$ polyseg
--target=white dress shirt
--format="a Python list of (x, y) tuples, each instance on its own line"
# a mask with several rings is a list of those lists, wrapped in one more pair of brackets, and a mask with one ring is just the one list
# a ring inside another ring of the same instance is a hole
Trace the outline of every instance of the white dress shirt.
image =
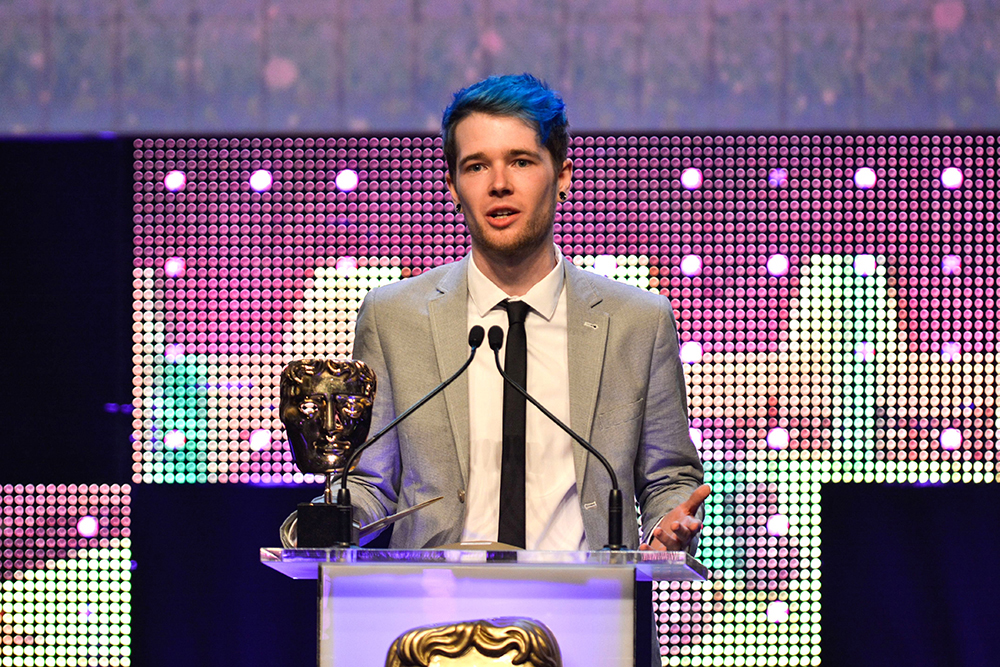
[[(502, 302), (509, 299), (526, 301), (531, 309), (525, 321), (527, 345), (527, 391), (560, 420), (568, 424), (570, 415), (567, 333), (567, 309), (562, 255), (557, 251), (557, 266), (522, 297), (510, 297), (483, 274), (472, 259), (468, 265), (468, 328), (479, 325), (487, 331), (493, 326), (500, 326), (507, 335), (508, 319)], [(528, 403), (526, 418), (526, 548), (534, 550), (580, 550), (586, 548), (585, 533), (577, 488), (572, 439), (533, 406)], [(467, 510), (462, 541), (496, 541), (498, 532), (503, 418), (503, 380), (496, 368), (492, 350), (484, 345), (469, 369), (470, 441), (469, 483), (466, 495)], [(504, 358), (505, 348), (500, 351), (501, 364)]]

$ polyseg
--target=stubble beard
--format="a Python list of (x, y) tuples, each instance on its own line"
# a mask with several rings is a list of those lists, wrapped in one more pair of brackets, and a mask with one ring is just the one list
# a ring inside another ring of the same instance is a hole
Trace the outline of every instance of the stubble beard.
[(488, 223), (468, 220), (467, 224), (474, 247), (491, 258), (506, 263), (514, 263), (531, 255), (540, 248), (551, 244), (556, 204), (552, 202), (545, 210), (538, 211), (515, 233), (509, 235), (508, 230), (501, 230), (499, 234), (488, 228)]

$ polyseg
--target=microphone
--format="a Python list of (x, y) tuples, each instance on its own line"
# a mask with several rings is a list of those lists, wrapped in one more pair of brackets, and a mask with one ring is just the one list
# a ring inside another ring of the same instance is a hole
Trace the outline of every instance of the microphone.
[(502, 329), (498, 326), (494, 326), (490, 328), (488, 335), (488, 340), (491, 351), (492, 350), (497, 354), (502, 347), (504, 335)]
[(468, 344), (473, 351), (473, 356), (475, 352), (481, 345), (484, 340), (484, 332), (483, 327), (476, 325), (470, 331), (468, 339)]
[(488, 333), (488, 343), (494, 354), (497, 369), (507, 384), (512, 387), (588, 452), (595, 456), (607, 471), (613, 487), (609, 493), (608, 510), (608, 543), (604, 546), (606, 550), (619, 551), (625, 548), (622, 543), (623, 500), (616, 473), (604, 456), (578, 434), (553, 415), (524, 389), (511, 379), (504, 371), (500, 363), (499, 352), (503, 344), (504, 333), (499, 326), (492, 326)]
[(334, 545), (337, 549), (354, 547), (352, 530), (353, 518), (353, 506), (351, 505), (350, 492), (347, 486), (347, 477), (362, 452), (379, 440), (398, 424), (442, 391), (460, 376), (471, 364), (484, 339), (484, 330), (482, 326), (476, 325), (469, 331), (468, 342), (471, 352), (467, 360), (457, 371), (393, 420), (353, 452), (347, 459), (341, 479), (342, 484), (337, 496), (337, 516), (334, 530), (337, 537)]

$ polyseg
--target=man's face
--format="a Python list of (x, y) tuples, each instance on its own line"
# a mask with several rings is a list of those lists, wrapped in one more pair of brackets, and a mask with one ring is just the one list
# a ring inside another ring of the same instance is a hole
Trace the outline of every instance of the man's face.
[(339, 472), (346, 464), (346, 458), (352, 450), (363, 444), (370, 429), (372, 405), (375, 391), (374, 375), (360, 361), (328, 362), (318, 360), (294, 361), (282, 375), (282, 395), (279, 412), (293, 450), (295, 461), (300, 470), (309, 473)]
[(447, 181), (454, 200), (461, 203), (474, 248), (490, 256), (508, 259), (519, 259), (552, 242), (552, 230), (558, 191), (568, 191), (572, 176), (572, 163), (568, 159), (561, 165), (555, 165), (550, 153), (539, 141), (536, 131), (529, 124), (517, 117), (473, 113), (459, 122), (455, 127), (456, 163), (455, 175), (447, 174)]

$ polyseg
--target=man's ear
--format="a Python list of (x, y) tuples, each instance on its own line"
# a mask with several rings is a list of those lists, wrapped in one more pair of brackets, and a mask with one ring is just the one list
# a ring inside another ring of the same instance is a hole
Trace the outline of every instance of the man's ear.
[(450, 170), (448, 170), (445, 175), (446, 184), (450, 192), (452, 198), (453, 204), (457, 205), (460, 204), (460, 200), (458, 196), (457, 190)]
[(570, 158), (565, 159), (557, 176), (558, 191), (569, 193), (571, 188), (574, 169), (573, 161)]

